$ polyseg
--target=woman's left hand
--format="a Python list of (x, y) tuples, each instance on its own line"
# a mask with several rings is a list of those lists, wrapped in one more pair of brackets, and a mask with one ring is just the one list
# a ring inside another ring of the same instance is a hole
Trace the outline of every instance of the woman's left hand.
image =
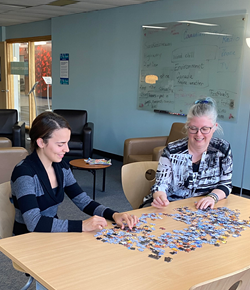
[(211, 197), (209, 196), (207, 196), (199, 200), (196, 204), (196, 208), (199, 209), (205, 209), (209, 207), (212, 209), (213, 209), (215, 204), (215, 200)]
[(125, 223), (126, 223), (129, 228), (132, 229), (138, 222), (138, 217), (134, 215), (130, 215), (126, 213), (117, 213), (117, 212), (113, 214), (113, 218), (117, 225), (121, 227), (121, 229), (124, 229)]

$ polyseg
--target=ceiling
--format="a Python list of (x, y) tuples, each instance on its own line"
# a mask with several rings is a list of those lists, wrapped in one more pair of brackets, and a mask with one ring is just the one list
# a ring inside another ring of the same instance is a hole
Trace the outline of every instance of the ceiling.
[(160, 1), (158, 0), (76, 0), (60, 0), (56, 1), (50, 0), (0, 0), (0, 26), (7, 26), (20, 24), (38, 21), (45, 20), (52, 18), (72, 14), (81, 13), (112, 8), (130, 5), (142, 4), (147, 2)]

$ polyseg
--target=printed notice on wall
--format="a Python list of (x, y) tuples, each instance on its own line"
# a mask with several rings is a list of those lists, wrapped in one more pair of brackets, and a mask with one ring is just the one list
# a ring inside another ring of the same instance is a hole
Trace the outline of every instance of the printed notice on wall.
[(64, 84), (69, 85), (69, 54), (67, 53), (63, 53), (61, 54), (60, 55), (60, 84)]

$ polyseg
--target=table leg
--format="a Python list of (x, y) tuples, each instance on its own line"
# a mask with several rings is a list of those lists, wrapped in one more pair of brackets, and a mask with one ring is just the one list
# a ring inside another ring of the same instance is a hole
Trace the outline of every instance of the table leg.
[[(96, 179), (96, 170), (94, 169), (88, 169), (84, 168), (84, 170), (87, 170), (93, 174), (93, 200), (95, 200), (95, 195)], [(105, 185), (106, 173), (106, 168), (104, 168), (103, 171), (103, 179), (102, 190), (104, 193), (105, 189)], [(70, 164), (70, 167), (73, 174), (73, 169), (78, 168), (76, 167), (75, 167)]]
[(93, 183), (93, 200), (95, 200), (95, 191), (96, 177), (96, 170), (92, 170), (91, 172), (92, 172), (94, 180)]
[(102, 191), (105, 192), (105, 184), (106, 172), (106, 168), (104, 168), (103, 171), (103, 182)]

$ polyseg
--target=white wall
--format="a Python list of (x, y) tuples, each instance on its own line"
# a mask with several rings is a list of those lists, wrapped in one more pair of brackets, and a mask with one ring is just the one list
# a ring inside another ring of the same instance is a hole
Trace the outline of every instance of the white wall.
[[(189, 0), (164, 0), (162, 1), (143, 4), (55, 18), (51, 19), (51, 25), (53, 60), (52, 66), (53, 76), (52, 94), (53, 98), (53, 109), (58, 108), (87, 109), (89, 116), (89, 121), (95, 122), (94, 148), (116, 154), (122, 155), (124, 140), (131, 137), (167, 135), (172, 123), (178, 121), (185, 121), (184, 117), (157, 114), (150, 112), (137, 110), (137, 95), (139, 71), (141, 25), (176, 21), (218, 17), (246, 13), (250, 8), (250, 0), (211, 0), (207, 1)], [(224, 130), (224, 138), (231, 143), (234, 157), (234, 167), (233, 186), (241, 186), (241, 179), (246, 141), (248, 118), (250, 107), (250, 84), (249, 77), (250, 49), (244, 44), (243, 68), (242, 66), (239, 117), (236, 123), (220, 122)], [(69, 85), (60, 85), (60, 53), (69, 53)], [(250, 189), (250, 149), (247, 148), (247, 156), (244, 180), (244, 188)], [(12, 27), (6, 37), (19, 33)], [(250, 25), (248, 20), (246, 34), (250, 34)]]

